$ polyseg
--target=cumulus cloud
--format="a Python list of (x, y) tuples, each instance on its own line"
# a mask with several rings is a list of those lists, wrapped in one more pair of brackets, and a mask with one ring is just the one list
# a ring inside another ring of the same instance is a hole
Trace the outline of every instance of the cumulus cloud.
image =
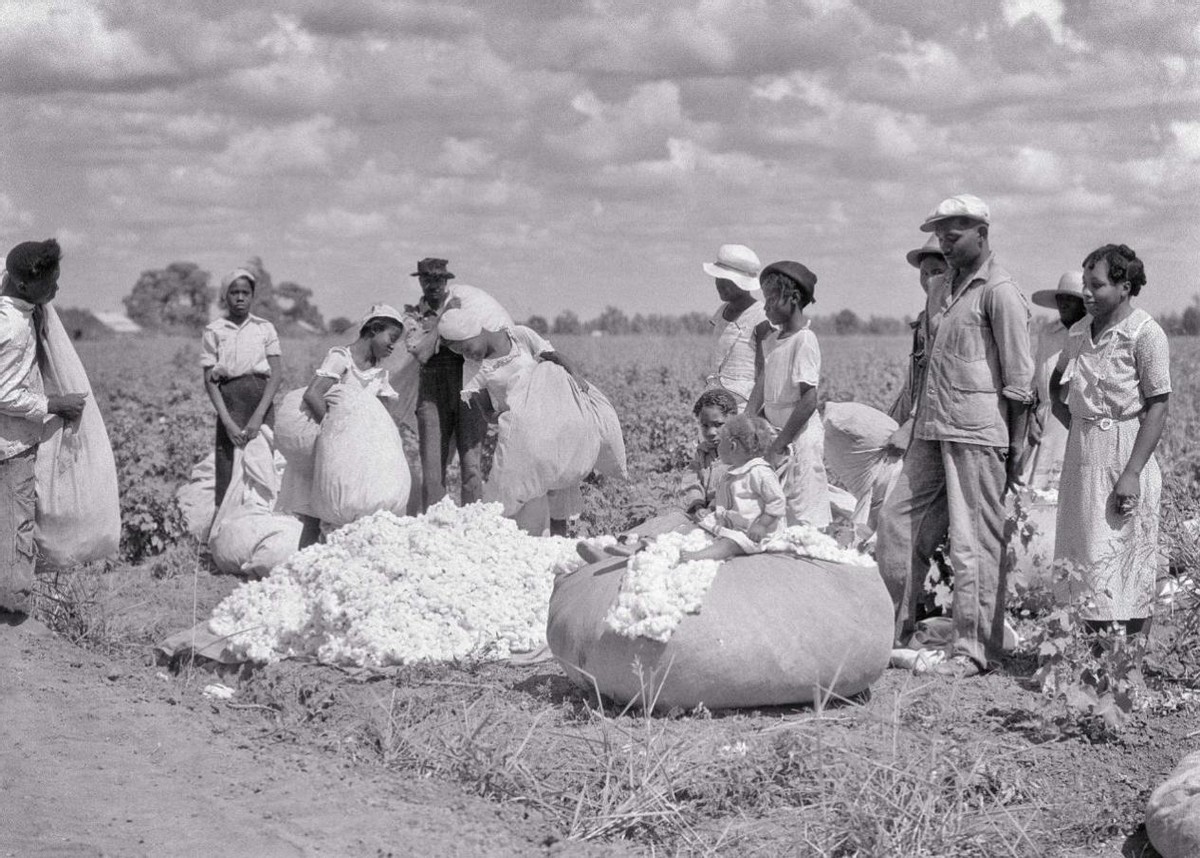
[(291, 172), (327, 172), (334, 164), (335, 160), (345, 155), (357, 145), (358, 133), (340, 126), (331, 116), (317, 115), (310, 119), (274, 127), (259, 126), (237, 131), (229, 140), (225, 150), (217, 159), (217, 165), (230, 173), (255, 176)]

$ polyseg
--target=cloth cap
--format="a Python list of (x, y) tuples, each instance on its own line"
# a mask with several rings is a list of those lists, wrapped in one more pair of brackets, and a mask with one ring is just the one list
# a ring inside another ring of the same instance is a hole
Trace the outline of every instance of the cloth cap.
[(753, 250), (746, 246), (737, 244), (726, 244), (719, 248), (716, 262), (703, 263), (703, 270), (712, 277), (730, 280), (743, 291), (749, 292), (759, 289), (759, 274), (761, 266), (760, 260)]
[(933, 232), (936, 223), (942, 220), (958, 217), (966, 217), (990, 225), (990, 211), (986, 203), (978, 197), (970, 194), (960, 194), (943, 200), (926, 218), (919, 230), (926, 232)]
[(5, 258), (5, 269), (12, 277), (21, 282), (35, 280), (45, 274), (57, 265), (61, 252), (55, 238), (44, 241), (28, 241), (20, 243), (11, 249)]
[(815, 302), (815, 286), (817, 282), (817, 276), (801, 263), (793, 261), (779, 261), (766, 266), (759, 275), (760, 282), (769, 273), (782, 273), (797, 283), (802, 294), (808, 303)]
[(453, 279), (455, 275), (447, 270), (448, 260), (437, 258), (423, 258), (417, 264), (417, 271), (413, 272), (410, 276), (423, 276), (431, 278)]
[(374, 319), (380, 318), (392, 320), (399, 324), (402, 328), (405, 324), (405, 318), (401, 313), (391, 306), (383, 303), (378, 303), (372, 305), (358, 324), (358, 329), (359, 335), (368, 322)]
[(484, 314), (474, 309), (457, 306), (446, 309), (438, 323), (438, 335), (444, 339), (451, 341), (462, 341), (477, 336), (485, 330), (487, 319)]
[(940, 243), (936, 236), (931, 235), (923, 246), (909, 251), (906, 255), (906, 259), (909, 265), (919, 269), (922, 258), (926, 256), (935, 256), (944, 260), (944, 254), (941, 248)]
[(1060, 278), (1056, 289), (1050, 290), (1041, 290), (1034, 292), (1031, 299), (1033, 303), (1041, 307), (1052, 308), (1057, 308), (1057, 297), (1065, 296), (1083, 300), (1083, 276), (1082, 271), (1075, 270), (1064, 273)]
[(224, 276), (221, 281), (222, 295), (227, 292), (230, 287), (237, 279), (244, 278), (248, 280), (253, 288), (257, 283), (257, 278), (252, 272), (245, 268), (235, 268)]

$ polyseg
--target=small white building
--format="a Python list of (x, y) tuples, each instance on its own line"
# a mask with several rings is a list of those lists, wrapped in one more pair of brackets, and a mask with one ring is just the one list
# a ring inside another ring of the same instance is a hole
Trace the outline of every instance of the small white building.
[(123, 334), (135, 334), (142, 332), (142, 327), (133, 321), (121, 311), (93, 311), (92, 315), (107, 328), (116, 333)]

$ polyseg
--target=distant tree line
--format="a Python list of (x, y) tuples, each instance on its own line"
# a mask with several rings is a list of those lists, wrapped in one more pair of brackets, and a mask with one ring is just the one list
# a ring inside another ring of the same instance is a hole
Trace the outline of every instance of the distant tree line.
[[(163, 269), (143, 271), (130, 294), (123, 299), (128, 317), (146, 330), (154, 332), (198, 332), (209, 322), (214, 302), (219, 298), (219, 283), (213, 283), (211, 274), (192, 262), (173, 262)], [(253, 257), (242, 266), (256, 275), (255, 297), (251, 312), (272, 322), (281, 334), (324, 333), (326, 327), (322, 314), (312, 299), (312, 290), (294, 282), (286, 281), (275, 285), (260, 257)]]

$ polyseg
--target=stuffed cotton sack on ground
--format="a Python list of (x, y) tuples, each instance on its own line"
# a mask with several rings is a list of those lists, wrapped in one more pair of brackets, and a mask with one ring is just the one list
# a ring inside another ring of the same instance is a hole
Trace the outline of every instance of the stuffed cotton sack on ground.
[[(876, 568), (803, 558), (783, 553), (765, 553), (726, 560), (710, 573), (703, 562), (688, 564), (697, 575), (711, 575), (711, 582), (700, 596), (698, 612), (685, 613), (667, 633), (652, 617), (632, 617), (649, 636), (630, 637), (613, 627), (630, 616), (620, 594), (630, 561), (622, 558), (591, 564), (557, 579), (550, 602), (547, 637), (551, 650), (573, 683), (622, 703), (633, 702), (662, 710), (703, 706), (714, 709), (810, 703), (831, 696), (850, 697), (868, 688), (887, 667), (893, 634), (893, 606)], [(666, 614), (690, 597), (685, 586), (664, 600)]]

